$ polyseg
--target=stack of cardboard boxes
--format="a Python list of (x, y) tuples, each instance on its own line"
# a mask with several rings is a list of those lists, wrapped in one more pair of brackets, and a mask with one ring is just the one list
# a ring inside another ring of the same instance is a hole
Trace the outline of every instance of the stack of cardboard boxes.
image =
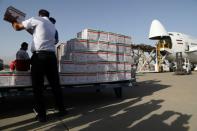
[(72, 84), (91, 83), (114, 82), (112, 81), (131, 80), (131, 69), (133, 58), (131, 55), (132, 48), (131, 47), (131, 37), (120, 34), (90, 29), (85, 29), (77, 34), (77, 38), (69, 40), (68, 42), (63, 44), (62, 49), (63, 47), (64, 52), (61, 57), (60, 67), (61, 81), (64, 84)]

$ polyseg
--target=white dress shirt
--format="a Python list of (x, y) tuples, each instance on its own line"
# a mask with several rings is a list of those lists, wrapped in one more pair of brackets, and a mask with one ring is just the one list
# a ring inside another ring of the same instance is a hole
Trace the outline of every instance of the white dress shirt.
[(33, 40), (32, 44), (31, 49), (32, 52), (37, 51), (51, 51), (55, 52), (55, 45), (54, 47), (55, 39), (55, 34), (56, 30), (54, 24), (52, 24), (48, 18), (49, 17), (33, 17), (29, 19), (22, 22), (23, 26), (27, 29), (34, 29), (33, 34)]

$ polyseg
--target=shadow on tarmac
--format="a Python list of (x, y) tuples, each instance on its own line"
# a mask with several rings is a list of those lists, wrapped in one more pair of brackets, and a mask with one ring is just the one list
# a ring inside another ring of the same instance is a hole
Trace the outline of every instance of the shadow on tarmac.
[[(53, 114), (48, 115), (49, 121), (45, 123), (40, 123), (34, 120), (34, 116), (27, 118), (11, 124), (2, 125), (0, 124), (0, 130), (4, 130), (12, 128), (16, 131), (23, 130), (32, 130), (36, 129), (49, 130), (67, 130), (69, 127), (69, 130), (92, 131), (110, 130), (117, 131), (149, 131), (154, 130), (167, 131), (188, 131), (189, 127), (186, 127), (191, 116), (191, 115), (184, 114), (174, 111), (166, 111), (161, 114), (154, 114), (147, 118), (146, 117), (155, 111), (161, 108), (161, 103), (165, 101), (161, 99), (153, 99), (149, 101), (143, 101), (143, 97), (147, 96), (151, 96), (153, 93), (171, 87), (168, 85), (159, 85), (159, 81), (152, 80), (148, 81), (138, 82), (136, 87), (128, 88), (123, 88), (123, 99), (118, 99), (114, 97), (114, 93), (112, 89), (108, 89), (102, 90), (99, 93), (92, 89), (64, 89), (65, 103), (69, 110), (69, 114), (65, 118), (59, 119)], [(19, 96), (16, 98), (12, 97), (7, 99), (1, 105), (0, 112), (0, 123), (4, 119), (8, 118), (12, 119), (13, 117), (20, 116), (32, 113), (33, 96)], [(51, 109), (54, 105), (53, 99), (50, 94), (46, 96), (48, 109)], [(168, 122), (168, 119), (174, 118), (175, 115), (177, 117), (172, 122)]]

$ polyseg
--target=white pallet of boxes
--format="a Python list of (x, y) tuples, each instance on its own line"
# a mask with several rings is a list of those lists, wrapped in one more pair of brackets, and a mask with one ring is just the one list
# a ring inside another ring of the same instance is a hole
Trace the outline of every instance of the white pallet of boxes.
[(91, 29), (85, 29), (78, 33), (76, 39), (72, 39), (67, 42), (66, 49), (67, 53), (64, 52), (66, 60), (71, 62), (64, 63), (61, 68), (63, 71), (61, 76), (63, 83), (78, 84), (83, 83), (108, 82), (124, 80), (128, 80), (132, 77), (128, 74), (130, 73), (130, 69), (126, 63), (129, 63), (129, 58), (126, 57), (132, 57), (129, 54), (131, 50), (131, 37), (119, 34)]

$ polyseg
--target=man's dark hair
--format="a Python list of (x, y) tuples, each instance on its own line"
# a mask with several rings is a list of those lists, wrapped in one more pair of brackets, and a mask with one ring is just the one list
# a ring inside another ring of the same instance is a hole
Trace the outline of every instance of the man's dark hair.
[(49, 19), (54, 25), (56, 22), (56, 20), (52, 17), (50, 17)]
[(21, 44), (21, 48), (28, 46), (28, 43), (24, 42)]
[(49, 17), (50, 14), (49, 11), (45, 10), (46, 9), (42, 9), (40, 10), (39, 11), (39, 16), (43, 17), (46, 16), (44, 17)]

